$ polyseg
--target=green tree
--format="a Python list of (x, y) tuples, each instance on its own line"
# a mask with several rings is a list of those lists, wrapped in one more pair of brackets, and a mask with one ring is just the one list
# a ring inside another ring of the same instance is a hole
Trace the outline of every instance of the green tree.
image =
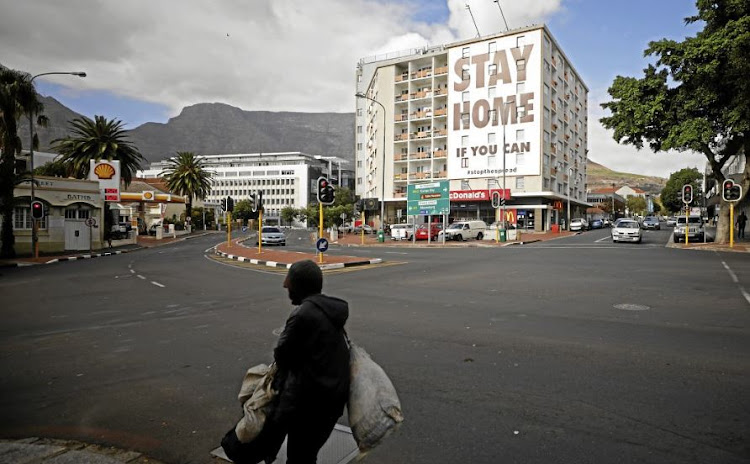
[(200, 158), (191, 152), (177, 152), (177, 156), (167, 160), (167, 166), (159, 175), (164, 177), (165, 183), (170, 191), (187, 197), (186, 210), (186, 216), (191, 217), (193, 199), (196, 198), (202, 201), (207, 196), (211, 189), (211, 180), (213, 173), (207, 170), (205, 162)]
[(653, 212), (657, 214), (661, 212), (662, 208), (661, 204), (656, 200), (658, 199), (654, 199), (653, 204)]
[(191, 222), (197, 230), (204, 229), (204, 224), (203, 220), (204, 216), (204, 209), (205, 211), (205, 226), (210, 227), (214, 222), (214, 215), (213, 208), (196, 207), (192, 209)]
[(282, 222), (285, 222), (291, 225), (291, 224), (299, 215), (299, 211), (291, 206), (286, 206), (281, 210), (280, 214)]
[(647, 208), (647, 203), (644, 197), (637, 196), (628, 196), (626, 200), (626, 206), (630, 213), (631, 214), (644, 215)]
[(254, 216), (253, 211), (253, 202), (248, 199), (243, 199), (235, 202), (232, 214), (232, 219), (242, 219), (243, 225), (247, 225), (247, 221)]
[[(682, 189), (684, 185), (689, 184), (693, 186), (693, 191), (697, 192), (699, 188), (697, 181), (703, 177), (696, 168), (684, 168), (671, 174), (661, 193), (661, 202), (666, 209), (672, 213), (676, 213), (682, 210), (684, 206), (682, 199)], [(697, 195), (694, 195), (694, 201), (697, 200)]]
[[(2, 216), (0, 257), (7, 258), (15, 257), (13, 225), (12, 221), (14, 205), (14, 189), (19, 180), (15, 170), (16, 164), (16, 156), (21, 155), (22, 145), (21, 138), (18, 133), (18, 124), (23, 116), (37, 116), (39, 125), (45, 125), (47, 119), (42, 115), (43, 107), (28, 74), (0, 66), (0, 212)], [(38, 139), (34, 133), (33, 143), (38, 144)]]
[(116, 160), (120, 162), (122, 180), (126, 186), (130, 184), (137, 170), (141, 169), (141, 163), (145, 160), (136, 147), (127, 138), (127, 132), (123, 127), (122, 120), (108, 120), (103, 116), (97, 116), (93, 120), (84, 116), (71, 121), (71, 135), (52, 141), (53, 147), (61, 156), (60, 160), (66, 167), (68, 175), (77, 178), (84, 178), (88, 176), (91, 160), (98, 161), (105, 159), (109, 161)]
[[(722, 169), (730, 159), (744, 151), (746, 155), (750, 152), (750, 85), (750, 61), (747, 54), (750, 49), (750, 3), (745, 0), (697, 0), (697, 16), (686, 18), (686, 24), (701, 22), (705, 25), (696, 35), (679, 42), (667, 39), (651, 42), (644, 55), (656, 57), (656, 63), (648, 65), (642, 78), (617, 76), (609, 90), (612, 101), (602, 104), (612, 115), (600, 119), (605, 128), (614, 129), (614, 138), (619, 143), (630, 144), (640, 148), (647, 142), (654, 152), (670, 150), (699, 152), (705, 155), (714, 177), (720, 183), (725, 179)], [(729, 229), (728, 207), (722, 207), (716, 238), (717, 242), (728, 242)], [(750, 157), (747, 156), (741, 181), (745, 193), (750, 186)]]

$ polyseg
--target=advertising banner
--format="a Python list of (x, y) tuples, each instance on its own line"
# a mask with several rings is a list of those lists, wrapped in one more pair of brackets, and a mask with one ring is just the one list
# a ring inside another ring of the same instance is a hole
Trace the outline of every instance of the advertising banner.
[(448, 174), (451, 179), (484, 178), (496, 178), (505, 174), (511, 176), (540, 175), (540, 146), (543, 100), (541, 93), (542, 67), (542, 31), (538, 30), (524, 34), (498, 38), (454, 47), (449, 50), (448, 117)]
[(510, 189), (487, 189), (483, 190), (468, 190), (450, 191), (450, 202), (487, 202), (491, 201), (493, 191), (494, 192), (499, 192), (502, 198), (507, 200), (511, 198)]
[(120, 187), (121, 175), (120, 160), (115, 160), (111, 161), (107, 160), (102, 160), (98, 161), (90, 160), (89, 180), (98, 181), (103, 198), (107, 202), (120, 202)]

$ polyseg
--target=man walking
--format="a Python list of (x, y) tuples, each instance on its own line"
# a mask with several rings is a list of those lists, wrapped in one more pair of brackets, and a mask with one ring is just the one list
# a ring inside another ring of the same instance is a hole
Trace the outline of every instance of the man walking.
[(348, 400), (350, 376), (349, 349), (344, 327), (348, 317), (348, 305), (346, 301), (321, 294), (323, 281), (322, 269), (310, 259), (292, 264), (283, 285), (287, 289), (290, 300), (296, 307), (289, 316), (274, 352), (274, 356), (279, 372), (277, 379), (279, 393), (275, 410), (267, 420), (265, 432), (274, 437), (280, 447), (284, 437), (288, 435), (287, 450), (287, 464), (315, 464), (318, 452), (330, 435)]
[(747, 221), (747, 217), (745, 214), (744, 209), (741, 214), (738, 217), (736, 223), (738, 230), (738, 238), (745, 238), (745, 228)]

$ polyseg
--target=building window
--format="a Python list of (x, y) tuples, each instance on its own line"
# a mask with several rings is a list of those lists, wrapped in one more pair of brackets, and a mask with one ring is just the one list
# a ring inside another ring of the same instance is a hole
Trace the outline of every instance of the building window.
[(524, 189), (524, 177), (520, 176), (522, 177), (516, 177), (516, 189)]
[(550, 182), (548, 178), (544, 178), (543, 184), (544, 188), (543, 186), (544, 189), (548, 189), (549, 187)]
[(488, 45), (488, 53), (492, 54), (492, 53), (496, 52), (497, 45), (496, 42), (490, 42)]
[(519, 83), (517, 83), (517, 88), (516, 90), (517, 94), (521, 94), (525, 92), (525, 83), (521, 82)]
[(462, 69), (462, 80), (470, 80), (470, 72), (468, 66)]
[(363, 112), (362, 114), (362, 108), (358, 108), (357, 111), (357, 116), (362, 116)]
[(545, 85), (544, 83), (543, 92), (545, 96), (549, 94), (549, 87), (546, 83)]
[(544, 119), (545, 121), (549, 121), (550, 117), (550, 110), (547, 108), (545, 108), (544, 111)]
[(462, 58), (469, 58), (470, 54), (470, 47), (464, 47), (462, 50)]
[(488, 67), (488, 75), (496, 75), (497, 73), (497, 65), (495, 64), (490, 64)]
[(518, 36), (517, 39), (517, 46), (518, 48), (522, 48), (526, 43), (525, 36)]
[(544, 154), (544, 160), (543, 162), (544, 166), (548, 166), (550, 161), (550, 156), (548, 154)]
[(518, 129), (520, 130), (516, 130), (516, 139), (517, 141), (521, 141), (525, 140), (525, 130), (523, 129)]
[(363, 149), (363, 143), (357, 143), (357, 150), (360, 151)]
[(469, 116), (471, 116), (467, 113), (464, 113), (462, 114), (461, 115), (462, 129), (468, 129), (469, 127), (470, 121)]
[(488, 133), (488, 144), (495, 144), (496, 142), (496, 134), (494, 133)]
[(357, 179), (357, 185), (361, 185), (362, 183), (362, 179), (363, 178), (359, 177)]
[(519, 165), (520, 165), (524, 164), (524, 158), (525, 160), (524, 154), (520, 153), (517, 153), (516, 156), (516, 164)]
[[(22, 230), (27, 229), (29, 230), (33, 228), (31, 215), (31, 210), (30, 205), (27, 207), (14, 207), (13, 212), (13, 228), (18, 230)], [(47, 218), (46, 216), (38, 222), (39, 229), (47, 229)]]
[(467, 91), (463, 92), (462, 93), (462, 102), (468, 102), (470, 101), (469, 92)]
[(360, 125), (358, 126), (357, 127), (357, 133), (360, 134), (361, 134), (363, 130), (362, 131), (362, 126)]
[(525, 60), (521, 59), (516, 61), (517, 71), (525, 71), (526, 67), (526, 63)]
[(468, 147), (469, 143), (469, 137), (466, 135), (465, 135), (461, 137), (461, 146), (464, 147)]

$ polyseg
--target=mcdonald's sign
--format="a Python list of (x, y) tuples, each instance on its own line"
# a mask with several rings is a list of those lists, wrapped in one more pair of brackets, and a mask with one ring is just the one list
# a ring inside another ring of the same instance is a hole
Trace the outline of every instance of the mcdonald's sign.
[(515, 209), (506, 209), (505, 212), (505, 221), (508, 223), (512, 224), (516, 224), (517, 222), (517, 210)]
[(556, 200), (558, 201), (554, 201), (553, 205), (553, 209), (558, 210), (562, 210), (563, 208), (563, 202), (560, 200)]

